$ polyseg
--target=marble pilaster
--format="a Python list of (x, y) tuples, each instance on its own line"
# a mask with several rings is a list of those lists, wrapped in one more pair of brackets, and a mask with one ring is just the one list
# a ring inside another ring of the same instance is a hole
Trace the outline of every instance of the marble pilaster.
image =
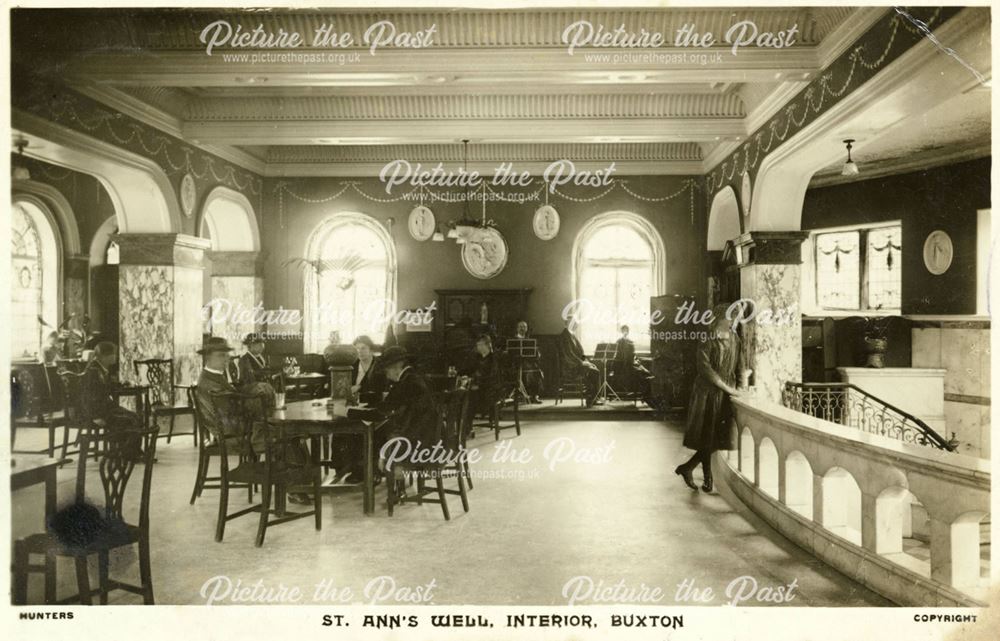
[(209, 253), (211, 268), (210, 292), (207, 301), (211, 315), (211, 335), (225, 337), (232, 344), (239, 344), (247, 333), (263, 330), (255, 321), (254, 309), (263, 302), (262, 257), (259, 252), (225, 252), (215, 251)]
[(148, 358), (173, 358), (176, 383), (194, 383), (201, 363), (195, 351), (202, 343), (202, 315), (204, 254), (209, 241), (180, 234), (122, 234), (114, 237), (120, 248), (119, 287), (120, 345), (120, 375), (123, 381), (138, 382), (134, 370), (133, 361)]
[(740, 282), (742, 299), (752, 303), (743, 314), (750, 319), (743, 327), (745, 357), (748, 365), (753, 371), (752, 382), (761, 398), (780, 403), (785, 382), (801, 380), (802, 354), (800, 297), (801, 293), (801, 244), (808, 232), (750, 232), (737, 239), (740, 250)]

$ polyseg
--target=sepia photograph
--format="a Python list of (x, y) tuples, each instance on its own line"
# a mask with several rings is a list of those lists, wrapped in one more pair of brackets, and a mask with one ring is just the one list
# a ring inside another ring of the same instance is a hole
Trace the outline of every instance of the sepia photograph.
[(6, 333), (0, 356), (10, 375), (5, 523), (9, 556), (3, 619), (6, 638), (160, 638), (517, 639), (991, 639), (999, 628), (997, 566), (992, 562), (991, 303), (997, 296), (992, 215), (992, 6), (543, 2), (100, 2), (3, 2), (4, 127), (9, 127), (9, 194), (2, 225), (12, 253), (0, 266)]

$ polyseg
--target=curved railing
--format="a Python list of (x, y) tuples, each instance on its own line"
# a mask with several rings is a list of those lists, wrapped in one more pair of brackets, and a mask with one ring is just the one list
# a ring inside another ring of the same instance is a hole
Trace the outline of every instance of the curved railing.
[(987, 598), (990, 539), (982, 525), (990, 520), (990, 461), (889, 436), (817, 417), (753, 396), (733, 398), (737, 450), (719, 454), (719, 475), (727, 488), (780, 533), (839, 571), (903, 606), (981, 606)]
[(949, 451), (956, 451), (957, 444), (945, 439), (921, 419), (870, 394), (853, 384), (837, 382), (809, 383), (787, 382), (783, 392), (782, 403), (785, 407), (828, 421), (856, 428), (866, 432), (895, 439), (907, 443), (929, 446)]

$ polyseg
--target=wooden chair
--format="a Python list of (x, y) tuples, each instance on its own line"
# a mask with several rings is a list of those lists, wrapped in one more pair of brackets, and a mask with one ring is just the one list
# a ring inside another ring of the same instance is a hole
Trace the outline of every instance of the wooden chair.
[[(101, 447), (102, 437), (106, 431), (105, 428), (84, 417), (84, 413), (82, 409), (81, 386), (84, 373), (77, 373), (70, 371), (64, 371), (60, 373), (64, 400), (64, 411), (66, 428), (77, 430), (77, 436), (74, 442), (82, 453), (84, 447), (92, 447), (95, 452)], [(63, 459), (67, 457), (66, 443), (68, 439), (64, 438)], [(84, 436), (90, 437), (85, 441)]]
[[(16, 363), (11, 365), (11, 448), (15, 453), (46, 454), (50, 457), (54, 457), (56, 448), (56, 433), (59, 428), (63, 427), (62, 455), (65, 459), (68, 445), (69, 429), (63, 414), (63, 402), (61, 386), (55, 367), (48, 367), (41, 363)], [(16, 431), (24, 428), (48, 430), (48, 443), (46, 449), (37, 451), (14, 450)]]
[[(208, 428), (219, 448), (220, 468), (219, 484), (220, 498), (215, 541), (223, 541), (226, 522), (253, 512), (260, 514), (255, 546), (262, 547), (267, 528), (309, 516), (315, 516), (315, 530), (321, 530), (322, 496), (321, 492), (322, 468), (309, 460), (301, 461), (289, 460), (289, 454), (306, 436), (283, 437), (278, 427), (252, 416), (246, 406), (249, 398), (241, 394), (226, 393), (214, 396), (222, 405), (230, 408), (229, 425), (235, 432), (224, 435), (215, 425), (202, 421), (203, 426)], [(290, 486), (312, 485), (314, 497), (313, 510), (288, 514), (285, 510), (285, 493)], [(250, 493), (255, 485), (261, 488), (261, 503), (233, 513), (228, 512), (229, 491), (233, 487), (248, 487)], [(238, 464), (233, 470), (229, 469), (229, 455), (238, 455)], [(256, 446), (263, 451), (255, 451), (254, 426), (260, 427), (260, 437)], [(272, 494), (274, 495), (275, 509), (271, 509)], [(277, 518), (271, 519), (273, 513)]]
[[(194, 487), (189, 504), (194, 504), (205, 489), (221, 489), (221, 476), (208, 476), (212, 458), (221, 456), (221, 447), (205, 425), (197, 395), (197, 385), (192, 385), (187, 389), (188, 401), (195, 410), (193, 419), (198, 447), (198, 462)], [(247, 484), (248, 494), (248, 502), (252, 502), (254, 491), (253, 485)], [(231, 482), (230, 487), (237, 485)]]
[[(26, 599), (28, 573), (43, 571), (46, 578), (45, 597), (55, 599), (55, 558), (61, 556), (74, 558), (79, 594), (56, 602), (91, 605), (93, 596), (98, 593), (101, 605), (107, 604), (109, 591), (119, 589), (141, 595), (146, 606), (154, 604), (150, 557), (150, 520), (149, 515), (152, 474), (158, 427), (145, 430), (123, 430), (103, 435), (104, 450), (94, 454), (103, 488), (104, 510), (93, 508), (86, 500), (86, 475), (92, 435), (86, 433), (81, 436), (82, 444), (78, 462), (75, 503), (55, 516), (49, 525), (49, 532), (32, 535), (14, 542), (13, 568), (14, 584), (14, 601), (23, 603)], [(111, 551), (119, 547), (138, 545), (140, 585), (134, 585), (111, 579), (109, 575)], [(137, 526), (126, 522), (123, 510), (127, 485), (137, 464), (143, 466), (142, 486)], [(88, 557), (98, 555), (99, 585), (96, 590), (91, 588), (88, 570)], [(31, 555), (44, 555), (46, 564), (40, 566), (30, 564)]]
[[(142, 369), (145, 369), (145, 376), (149, 389), (150, 411), (154, 425), (158, 425), (159, 416), (167, 416), (169, 420), (169, 429), (166, 436), (168, 445), (173, 435), (176, 416), (194, 416), (194, 410), (188, 401), (188, 396), (179, 399), (178, 390), (186, 390), (188, 386), (176, 384), (174, 376), (174, 365), (172, 359), (153, 358), (135, 361), (133, 365), (135, 376), (139, 378)], [(192, 434), (197, 446), (197, 435), (193, 429)]]
[[(439, 395), (438, 410), (441, 433), (441, 441), (446, 451), (445, 460), (420, 463), (406, 461), (394, 463), (393, 471), (388, 475), (387, 490), (387, 508), (389, 517), (393, 516), (395, 506), (406, 503), (440, 503), (445, 520), (451, 520), (446, 495), (457, 495), (461, 497), (463, 509), (467, 513), (469, 509), (466, 481), (471, 484), (471, 475), (464, 452), (468, 425), (469, 400), (467, 389), (457, 389)], [(416, 494), (403, 496), (396, 477), (401, 472), (403, 478), (412, 477), (416, 479)], [(444, 488), (445, 478), (457, 478), (458, 489)], [(425, 482), (431, 477), (435, 482), (434, 488), (429, 488)], [(437, 499), (425, 498), (436, 493)]]
[(581, 402), (581, 406), (586, 406), (587, 399), (586, 386), (584, 380), (582, 371), (571, 374), (564, 371), (562, 364), (562, 357), (559, 353), (555, 360), (555, 397), (554, 404), (558, 405), (563, 401), (566, 394), (577, 394)]

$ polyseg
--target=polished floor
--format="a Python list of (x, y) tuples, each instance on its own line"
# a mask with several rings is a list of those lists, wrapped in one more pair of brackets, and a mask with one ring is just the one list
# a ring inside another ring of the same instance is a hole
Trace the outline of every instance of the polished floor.
[[(679, 425), (649, 421), (525, 422), (522, 437), (507, 431), (498, 445), (490, 433), (481, 433), (471, 446), (479, 448), (484, 458), (476, 466), (470, 513), (463, 513), (458, 497), (451, 497), (452, 521), (444, 521), (438, 505), (404, 505), (390, 519), (384, 508), (384, 488), (378, 488), (376, 515), (362, 515), (360, 491), (349, 490), (326, 499), (322, 531), (315, 532), (311, 518), (269, 529), (264, 548), (254, 548), (255, 514), (228, 523), (224, 543), (213, 542), (218, 493), (208, 490), (194, 506), (188, 504), (197, 459), (190, 435), (160, 443), (152, 493), (153, 572), (157, 604), (201, 604), (214, 593), (219, 604), (232, 603), (225, 586), (260, 584), (262, 599), (295, 586), (302, 592), (299, 603), (327, 603), (340, 598), (356, 603), (513, 604), (566, 605), (565, 585), (578, 576), (569, 593), (579, 604), (596, 603), (587, 586), (618, 587), (617, 594), (648, 595), (653, 587), (662, 590), (658, 605), (674, 605), (680, 582), (714, 590), (713, 606), (727, 603), (726, 587), (741, 577), (752, 577), (758, 589), (750, 594), (751, 580), (741, 583), (749, 600), (742, 605), (767, 605), (755, 599), (794, 582), (790, 606), (855, 606), (891, 604), (811, 557), (759, 521), (724, 491), (711, 495), (689, 491), (672, 470), (685, 457)], [(15, 537), (42, 527), (42, 490), (36, 487), (16, 492), (12, 502)], [(121, 553), (113, 558), (112, 576), (137, 581), (135, 553)], [(76, 592), (71, 564), (59, 562), (59, 597)], [(75, 466), (60, 470), (59, 499), (71, 500)], [(18, 447), (29, 447), (42, 440), (42, 432), (19, 432)], [(28, 596), (37, 604), (41, 594), (40, 578), (33, 578)], [(112, 603), (137, 603), (135, 595), (112, 594)], [(238, 492), (232, 506), (245, 505), (245, 493)], [(91, 497), (100, 497), (100, 487), (90, 484)]]

